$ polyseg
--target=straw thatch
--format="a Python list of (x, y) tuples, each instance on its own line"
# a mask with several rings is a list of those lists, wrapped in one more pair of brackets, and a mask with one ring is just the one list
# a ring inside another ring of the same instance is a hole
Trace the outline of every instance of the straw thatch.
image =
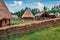
[(46, 12), (40, 12), (42, 13), (38, 13), (35, 15), (35, 19), (40, 20), (40, 19), (44, 19), (49, 17), (49, 14)]
[(34, 17), (32, 13), (28, 8), (22, 16), (23, 19), (29, 19), (34, 18)]
[(12, 17), (11, 14), (5, 4), (3, 0), (0, 0), (0, 27), (8, 25), (10, 25), (10, 18)]
[(53, 13), (51, 13), (49, 14), (50, 18), (56, 18), (56, 15)]
[(35, 14), (35, 16), (44, 17), (48, 17), (50, 15), (46, 12), (43, 12)]
[(11, 14), (3, 1), (4, 0), (0, 0), (0, 20), (3, 19), (10, 19), (11, 18)]

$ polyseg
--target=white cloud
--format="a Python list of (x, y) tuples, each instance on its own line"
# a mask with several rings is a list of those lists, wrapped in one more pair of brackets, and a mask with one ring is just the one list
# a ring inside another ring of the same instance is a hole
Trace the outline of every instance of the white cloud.
[(19, 11), (23, 4), (23, 2), (21, 1), (14, 1), (13, 3), (9, 4), (7, 4), (9, 8), (10, 11), (13, 12)]
[(50, 4), (48, 7), (51, 11), (52, 7), (60, 5), (60, 1), (55, 2), (54, 4)]
[(23, 2), (21, 1), (14, 1), (14, 3), (12, 4), (9, 5), (11, 6), (22, 6)]
[(35, 2), (37, 8), (41, 10), (39, 11), (42, 11), (44, 6), (43, 3), (37, 2)]

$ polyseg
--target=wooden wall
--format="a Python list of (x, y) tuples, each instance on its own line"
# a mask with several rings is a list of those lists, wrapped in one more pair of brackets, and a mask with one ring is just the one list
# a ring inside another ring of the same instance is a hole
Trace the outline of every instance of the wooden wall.
[(43, 28), (49, 27), (53, 25), (60, 24), (60, 18), (55, 18), (57, 19), (52, 19), (41, 21), (37, 21), (29, 23), (17, 25), (9, 26), (4, 27), (0, 28), (0, 40), (2, 38), (9, 37), (22, 35), (33, 32), (34, 31), (39, 30)]

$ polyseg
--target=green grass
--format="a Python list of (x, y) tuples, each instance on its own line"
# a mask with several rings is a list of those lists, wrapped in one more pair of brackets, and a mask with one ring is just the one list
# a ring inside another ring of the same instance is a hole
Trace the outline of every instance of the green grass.
[(15, 37), (11, 37), (7, 39), (10, 40), (60, 40), (60, 25), (54, 25), (48, 28), (42, 29), (31, 33), (21, 36)]
[(28, 22), (35, 21), (33, 20), (11, 20), (11, 25), (20, 24), (27, 23)]

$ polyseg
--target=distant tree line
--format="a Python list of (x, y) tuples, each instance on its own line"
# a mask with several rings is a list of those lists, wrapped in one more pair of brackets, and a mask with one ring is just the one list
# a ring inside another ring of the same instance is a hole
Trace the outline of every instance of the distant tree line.
[(32, 15), (34, 15), (39, 12), (41, 11), (37, 8), (32, 9), (27, 7), (25, 9), (21, 9), (20, 11), (12, 13), (12, 15), (18, 15), (16, 16), (21, 17), (23, 15), (27, 8), (28, 9), (34, 14)]
[(52, 7), (52, 9), (47, 12), (51, 13), (54, 13), (59, 12), (60, 14), (60, 5)]
[[(24, 13), (26, 11), (26, 9), (30, 9), (30, 11), (32, 12), (33, 15), (35, 15), (37, 13), (41, 12), (38, 8), (33, 8), (33, 9), (27, 7), (25, 9), (21, 9), (20, 11), (12, 13), (12, 15), (17, 15), (18, 17), (21, 17)], [(53, 6), (51, 10), (48, 10), (48, 8), (45, 5), (43, 9), (43, 13), (44, 11), (47, 11), (48, 13), (56, 13), (56, 12), (59, 12), (60, 13), (60, 5), (57, 6), (54, 6), (54, 7)], [(48, 11), (47, 10), (48, 10)]]

